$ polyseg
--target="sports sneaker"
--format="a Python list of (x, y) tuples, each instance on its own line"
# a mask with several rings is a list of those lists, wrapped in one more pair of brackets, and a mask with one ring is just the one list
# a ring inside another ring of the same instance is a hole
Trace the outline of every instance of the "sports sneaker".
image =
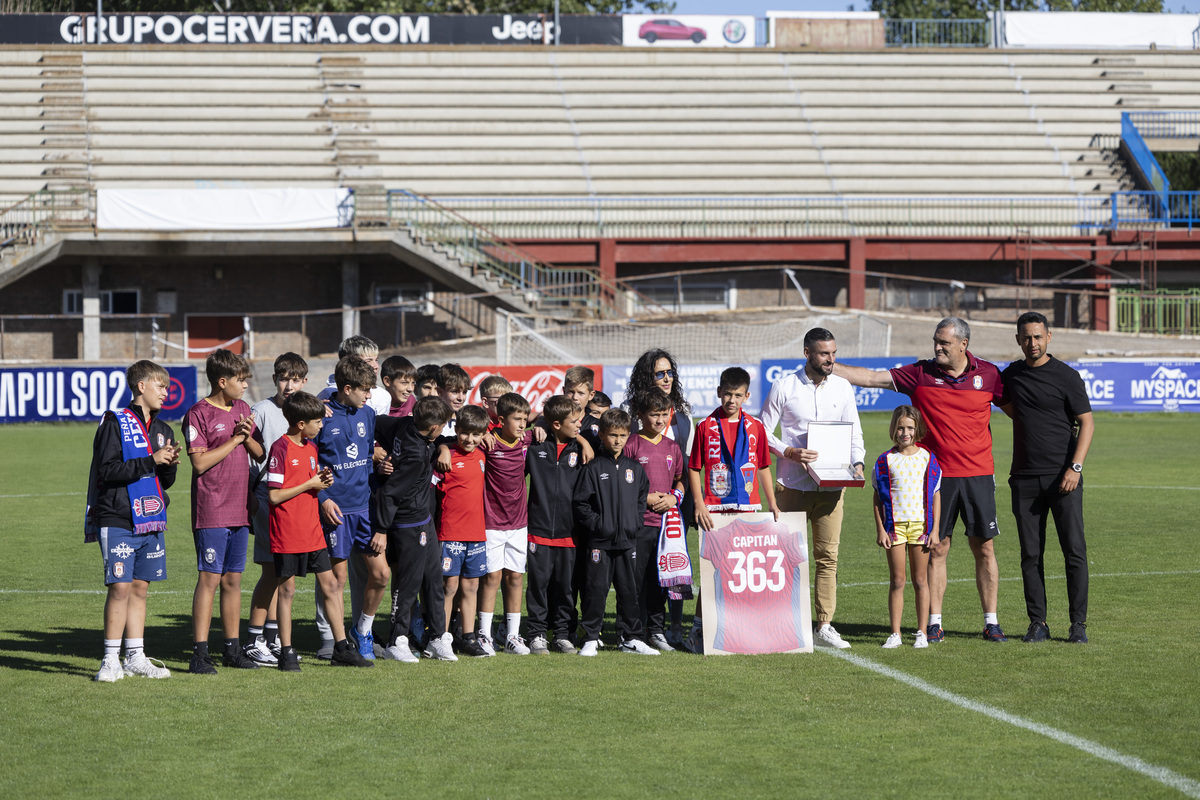
[(689, 652), (702, 655), (704, 652), (704, 645), (702, 625), (697, 621), (693, 625), (683, 645), (685, 649)]
[(316, 658), (323, 660), (331, 660), (335, 646), (335, 642), (331, 640), (322, 640), (320, 648), (316, 651)]
[(459, 639), (459, 654), (467, 657), (480, 658), (487, 657), (487, 653), (480, 645), (477, 634), (473, 632), (462, 634)]
[[(882, 649), (892, 649), (899, 648), (902, 644), (902, 638), (900, 633), (894, 633), (893, 631), (882, 645)], [(827, 647), (832, 645), (823, 645)]]
[(364, 635), (359, 633), (356, 628), (351, 627), (348, 632), (348, 639), (353, 647), (354, 646), (362, 657), (368, 660), (375, 660), (373, 632), (369, 632)]
[(659, 633), (650, 635), (648, 642), (650, 646), (655, 648), (660, 651), (665, 652), (672, 652), (674, 648), (663, 633)]
[(340, 650), (335, 647), (331, 662), (331, 666), (366, 667), (374, 667), (374, 661), (365, 658), (351, 645)]
[(992, 642), (1006, 642), (1007, 638), (998, 624), (990, 623), (985, 625), (985, 628), (982, 634), (984, 640)]
[(1068, 643), (1088, 643), (1088, 638), (1086, 632), (1086, 623), (1078, 622), (1080, 623), (1072, 623), (1069, 630)]
[(913, 646), (915, 648), (927, 648), (929, 645), (926, 632), (924, 631), (917, 631), (915, 635), (915, 640)]
[(267, 644), (263, 637), (257, 637), (243, 647), (243, 654), (258, 663), (268, 665), (273, 665), (278, 663), (278, 658)]
[(1022, 641), (1028, 643), (1044, 642), (1050, 639), (1050, 634), (1048, 626), (1045, 622), (1035, 622), (1031, 623), (1026, 634), (1022, 637)]
[(552, 646), (558, 652), (564, 654), (577, 654), (578, 650), (566, 635), (561, 637), (556, 636)]
[(209, 654), (207, 653), (193, 653), (189, 666), (189, 673), (200, 675), (216, 675), (217, 671)]
[(419, 657), (415, 655), (409, 647), (408, 638), (404, 636), (399, 636), (396, 643), (384, 649), (383, 658), (389, 660), (393, 660), (406, 663), (419, 663)]
[(851, 649), (851, 644), (845, 641), (831, 624), (827, 623), (818, 628), (814, 636), (814, 644), (817, 646), (839, 649)]
[(549, 654), (548, 642), (544, 636), (538, 635), (533, 638), (529, 646), (529, 652), (533, 654), (542, 655)]
[(486, 656), (495, 656), (496, 652), (493, 638), (489, 633), (479, 632), (478, 635), (478, 641), (480, 646), (485, 652)]
[(259, 669), (259, 664), (249, 658), (242, 652), (241, 648), (235, 648), (235, 649), (224, 652), (222, 659), (223, 666), (232, 668), (243, 669)]
[(118, 655), (115, 654), (111, 655), (105, 655), (102, 660), (101, 668), (92, 679), (97, 682), (113, 682), (125, 678), (125, 673)]
[(927, 639), (930, 644), (944, 642), (945, 635), (941, 625), (939, 624), (932, 624), (927, 626)]
[(596, 656), (598, 652), (599, 642), (596, 640), (589, 640), (584, 642), (578, 651), (578, 655), (586, 657), (592, 657)]
[(281, 646), (281, 651), (277, 661), (277, 667), (280, 671), (291, 672), (300, 672), (301, 668), (299, 662), (299, 657), (293, 647), (284, 652)]
[(683, 648), (684, 636), (681, 623), (672, 623), (669, 628), (665, 631), (665, 640), (675, 648)]
[(426, 658), (453, 662), (458, 660), (451, 647), (452, 635), (447, 632), (439, 637), (431, 637), (430, 641), (424, 652)]
[(141, 676), (155, 679), (170, 678), (170, 672), (161, 661), (148, 658), (143, 652), (135, 656), (127, 656), (123, 664), (123, 670), (126, 676)]
[(628, 652), (643, 655), (659, 656), (659, 651), (651, 647), (639, 639), (630, 639), (622, 641), (618, 648), (619, 652)]
[(507, 654), (518, 655), (527, 655), (531, 653), (530, 649), (526, 644), (523, 638), (516, 634), (512, 634), (507, 637), (505, 644), (504, 649)]

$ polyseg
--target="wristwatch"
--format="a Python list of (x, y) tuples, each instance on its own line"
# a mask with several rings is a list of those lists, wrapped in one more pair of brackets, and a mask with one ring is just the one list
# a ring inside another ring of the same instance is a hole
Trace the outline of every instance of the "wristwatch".
[(1081, 474), (1083, 465), (1079, 463), (1071, 463), (1071, 469), (1075, 472)]

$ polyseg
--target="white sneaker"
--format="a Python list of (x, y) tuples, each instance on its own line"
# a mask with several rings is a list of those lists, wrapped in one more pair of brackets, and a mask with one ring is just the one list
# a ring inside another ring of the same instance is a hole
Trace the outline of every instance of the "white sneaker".
[(275, 665), (278, 663), (278, 659), (266, 642), (265, 638), (261, 637), (256, 637), (243, 648), (244, 654), (249, 658), (260, 664)]
[(533, 638), (529, 645), (529, 649), (532, 654), (544, 655), (549, 653), (549, 647), (547, 639), (543, 636), (540, 635)]
[(458, 660), (452, 649), (452, 635), (448, 632), (439, 637), (431, 637), (430, 641), (424, 653), (426, 658), (434, 659), (443, 661), (454, 662)]
[(830, 623), (826, 623), (818, 629), (814, 637), (814, 645), (819, 646), (840, 649), (850, 649), (851, 645), (843, 639)]
[(134, 656), (127, 656), (123, 664), (123, 670), (126, 676), (140, 676), (157, 679), (170, 677), (170, 673), (163, 663), (147, 657), (144, 652)]
[(478, 639), (481, 648), (486, 652), (487, 656), (495, 656), (496, 652), (493, 638), (489, 633), (479, 632)]
[(663, 652), (672, 652), (674, 648), (663, 634), (655, 634), (649, 637), (649, 645)]
[(651, 647), (639, 639), (630, 639), (622, 642), (618, 649), (621, 652), (629, 652), (644, 655), (656, 656), (660, 655), (659, 651)]
[(124, 678), (125, 674), (119, 656), (115, 655), (107, 655), (103, 657), (101, 667), (98, 673), (94, 676), (93, 680), (99, 682), (114, 682)]
[(892, 649), (899, 648), (902, 644), (902, 638), (900, 633), (891, 633), (888, 638), (882, 646), (883, 649)]
[(922, 630), (921, 631), (917, 631), (915, 635), (914, 648), (926, 648), (929, 646), (926, 632)]
[(526, 644), (522, 637), (516, 634), (510, 634), (507, 638), (504, 649), (507, 654), (520, 655), (527, 655), (531, 653), (530, 649)]
[(419, 659), (411, 650), (408, 645), (408, 639), (404, 636), (400, 636), (395, 644), (384, 649), (383, 654), (383, 658), (389, 660), (393, 660), (406, 663), (418, 663)]
[(579, 656), (592, 657), (597, 655), (599, 644), (598, 640), (587, 640), (579, 649)]

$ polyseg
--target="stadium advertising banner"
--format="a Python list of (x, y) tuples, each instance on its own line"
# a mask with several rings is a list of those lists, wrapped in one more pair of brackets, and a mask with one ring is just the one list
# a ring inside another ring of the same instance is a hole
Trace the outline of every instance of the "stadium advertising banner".
[(1066, 362), (1078, 371), (1083, 379), (1093, 410), (1133, 411), (1200, 412), (1200, 360), (1083, 360)]
[[(729, 366), (741, 366), (751, 375), (750, 398), (743, 408), (747, 413), (758, 414), (765, 396), (765, 389), (760, 377), (760, 367), (753, 365), (710, 364), (706, 365), (680, 365), (678, 379), (695, 417), (708, 416), (720, 403), (718, 392), (720, 374)], [(605, 365), (603, 390), (610, 398), (615, 406), (623, 405), (633, 365)]]
[[(909, 398), (905, 395), (890, 390), (855, 387), (856, 403), (860, 411), (890, 411), (899, 406), (909, 403)], [(791, 359), (787, 360), (764, 360), (761, 364), (761, 371), (764, 378), (764, 393), (769, 392), (772, 384), (786, 375), (798, 372), (805, 364), (804, 359)], [(919, 359), (915, 357), (900, 356), (888, 358), (857, 358), (839, 359), (840, 363), (853, 366), (859, 366), (877, 370), (884, 370), (913, 363)]]
[(622, 43), (628, 47), (739, 47), (752, 48), (756, 46), (756, 18), (752, 15), (623, 15), (621, 19), (623, 36)]
[[(126, 406), (131, 398), (125, 379), (125, 367), (14, 367), (0, 369), (0, 424), (22, 422), (57, 421), (97, 421), (109, 410), (116, 411)], [(166, 367), (171, 378), (169, 393), (161, 412), (163, 420), (179, 420), (197, 399), (196, 366)]]
[(719, 514), (713, 516), (715, 531), (702, 531), (700, 535), (700, 571), (704, 626), (704, 653), (715, 655), (813, 652), (806, 527), (806, 515), (802, 512), (786, 512), (775, 522), (771, 513)]
[[(513, 385), (513, 390), (527, 399), (531, 406), (533, 415), (540, 414), (547, 399), (554, 395), (562, 393), (565, 374), (572, 365), (526, 365), (522, 366), (463, 366), (471, 379), (471, 389), (467, 400), (467, 404), (483, 406), (479, 389), (480, 383), (491, 374), (501, 374)], [(596, 387), (602, 386), (604, 368), (600, 365), (584, 365), (594, 370)]]
[[(0, 14), (0, 44), (95, 44), (100, 36), (105, 44), (332, 44), (355, 45), (466, 45), (549, 44), (554, 42), (554, 23), (551, 15), (321, 14), (104, 14), (98, 33), (95, 14)], [(621, 45), (622, 31), (620, 17), (612, 16), (562, 15), (560, 44)]]

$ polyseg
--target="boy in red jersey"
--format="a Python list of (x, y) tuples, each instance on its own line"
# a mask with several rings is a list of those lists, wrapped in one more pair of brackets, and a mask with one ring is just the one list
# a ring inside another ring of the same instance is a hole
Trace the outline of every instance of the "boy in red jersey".
[[(712, 513), (754, 512), (761, 510), (760, 491), (777, 522), (779, 516), (770, 473), (771, 459), (764, 425), (758, 420), (740, 410), (750, 396), (750, 375), (741, 367), (730, 367), (721, 373), (718, 391), (722, 405), (697, 425), (689, 462), (689, 482), (691, 495), (696, 498), (696, 526), (705, 531), (713, 530)], [(695, 621), (684, 647), (695, 653), (703, 653), (703, 643), (700, 595), (697, 591)]]
[(462, 406), (457, 415), (457, 441), (450, 451), (450, 468), (443, 473), (434, 473), (438, 497), (437, 534), (441, 549), (444, 598), (446, 620), (450, 619), (457, 594), (460, 605), (462, 629), (459, 646), (460, 654), (475, 657), (484, 657), (489, 655), (480, 645), (474, 629), (479, 581), (487, 573), (486, 542), (483, 501), (484, 495), (486, 453), (479, 447), (487, 428), (487, 413), (478, 406)]
[(250, 376), (250, 366), (244, 358), (225, 349), (217, 349), (206, 360), (206, 373), (212, 388), (210, 395), (196, 403), (186, 414), (183, 424), (192, 469), (192, 522), (197, 555), (198, 579), (193, 600), (194, 650), (188, 671), (197, 674), (217, 674), (207, 647), (216, 587), (221, 586), (220, 612), (224, 636), (223, 666), (255, 670), (259, 664), (245, 655), (239, 644), (242, 575), (246, 564), (249, 530), (250, 473), (246, 454), (258, 462), (264, 458), (264, 448), (253, 437), (256, 427), (251, 409), (242, 399)]
[(345, 636), (343, 597), (333, 572), (319, 516), (318, 492), (333, 485), (334, 479), (331, 468), (318, 469), (318, 450), (312, 440), (323, 427), (325, 405), (314, 396), (304, 392), (295, 392), (284, 401), (283, 412), (289, 424), (287, 432), (272, 445), (267, 465), (270, 541), (278, 587), (277, 609), (281, 649), (277, 666), (281, 671), (300, 672), (299, 659), (292, 643), (292, 608), (295, 590), (295, 577), (305, 577), (311, 570), (324, 591), (325, 609), (335, 640), (331, 664), (342, 666), (372, 667), (373, 663), (361, 657)]
[[(664, 435), (670, 421), (673, 405), (669, 396), (656, 386), (638, 399), (639, 419), (639, 432), (628, 439), (623, 453), (641, 465), (649, 480), (649, 491), (641, 530), (637, 534), (634, 574), (637, 587), (639, 616), (646, 621), (647, 643), (661, 651), (670, 651), (674, 649), (667, 641), (664, 631), (666, 594), (659, 582), (658, 566), (659, 542), (664, 516), (682, 503), (684, 463), (680, 445), (673, 439)], [(681, 536), (684, 528), (680, 524), (677, 529)]]

